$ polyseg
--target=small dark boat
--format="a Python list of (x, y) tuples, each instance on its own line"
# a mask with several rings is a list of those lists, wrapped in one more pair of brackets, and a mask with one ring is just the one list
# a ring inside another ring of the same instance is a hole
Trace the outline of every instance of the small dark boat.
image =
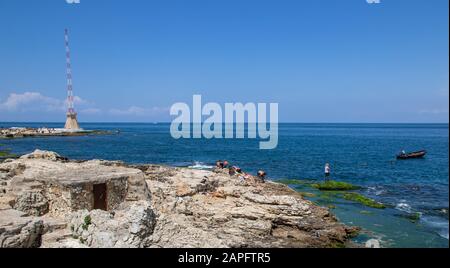
[(402, 153), (398, 155), (397, 154), (397, 159), (401, 160), (412, 159), (422, 158), (428, 153), (424, 150), (421, 151), (409, 153)]

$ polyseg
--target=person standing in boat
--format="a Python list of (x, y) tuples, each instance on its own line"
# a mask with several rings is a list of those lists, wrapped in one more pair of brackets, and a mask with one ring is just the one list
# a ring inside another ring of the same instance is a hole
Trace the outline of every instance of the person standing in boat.
[(331, 168), (329, 163), (326, 163), (325, 166), (324, 170), (325, 172), (325, 179), (326, 181), (330, 179), (329, 178), (331, 174)]

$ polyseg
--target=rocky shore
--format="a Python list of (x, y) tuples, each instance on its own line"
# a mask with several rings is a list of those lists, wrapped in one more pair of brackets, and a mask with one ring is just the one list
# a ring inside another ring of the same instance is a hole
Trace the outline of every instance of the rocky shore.
[(0, 138), (15, 138), (38, 137), (62, 136), (80, 136), (100, 134), (105, 134), (110, 133), (105, 131), (95, 131), (83, 130), (69, 131), (64, 129), (46, 128), (47, 127), (39, 128), (29, 128), (15, 127), (13, 128), (0, 128)]
[(55, 153), (38, 150), (34, 153), (0, 163), (0, 247), (42, 247), (46, 248), (111, 247), (203, 248), (284, 247), (316, 248), (354, 246), (348, 241), (359, 229), (340, 224), (329, 210), (315, 205), (285, 185), (272, 182), (263, 183), (252, 179), (242, 180), (222, 169), (211, 171), (153, 165), (128, 165), (124, 163), (98, 160), (84, 161), (71, 161)]

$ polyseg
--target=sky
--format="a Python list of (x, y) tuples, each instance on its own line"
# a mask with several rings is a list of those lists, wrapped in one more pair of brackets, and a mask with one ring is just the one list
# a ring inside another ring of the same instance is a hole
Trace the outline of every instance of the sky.
[(169, 109), (175, 102), (185, 102), (192, 106), (193, 94), (201, 94), (204, 102), (217, 102), (223, 106), (227, 102), (279, 103), (279, 122), (428, 123), (448, 123), (449, 115), (449, 0), (382, 0), (378, 3), (369, 4), (366, 0), (82, 0), (77, 4), (70, 4), (65, 0), (0, 0), (0, 121), (29, 122), (64, 122), (66, 93), (64, 29), (69, 28), (72, 60), (75, 107), (80, 122), (171, 122)]

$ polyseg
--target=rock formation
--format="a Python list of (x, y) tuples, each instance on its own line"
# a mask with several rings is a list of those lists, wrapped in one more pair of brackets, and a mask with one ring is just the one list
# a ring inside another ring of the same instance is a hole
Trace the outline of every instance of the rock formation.
[(97, 160), (89, 161), (70, 161), (52, 152), (37, 151), (21, 158), (0, 163), (0, 179), (3, 186), (0, 190), (0, 247), (57, 247), (61, 248), (86, 247), (186, 247), (339, 247), (348, 245), (349, 238), (358, 230), (339, 223), (327, 209), (315, 205), (284, 185), (272, 182), (261, 183), (256, 179), (243, 180), (236, 175), (230, 176), (227, 170), (220, 169), (212, 171), (168, 167), (156, 165), (127, 165), (123, 163)]
[(16, 127), (12, 128), (0, 128), (0, 139), (7, 138), (16, 138), (39, 137), (64, 136), (75, 136), (98, 135), (110, 134), (114, 132), (107, 131), (93, 130), (86, 130), (80, 129), (76, 123), (71, 122), (68, 126), (69, 128), (60, 129), (50, 128), (20, 128)]

